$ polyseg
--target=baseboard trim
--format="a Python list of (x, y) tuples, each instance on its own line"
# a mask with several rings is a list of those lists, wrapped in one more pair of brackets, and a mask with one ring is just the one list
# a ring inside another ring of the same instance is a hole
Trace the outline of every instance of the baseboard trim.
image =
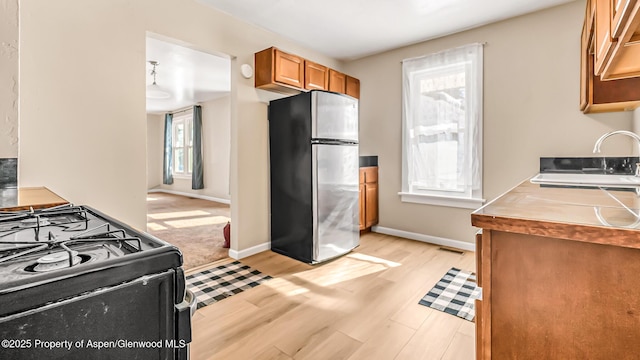
[(165, 189), (150, 189), (146, 191), (149, 193), (160, 192), (184, 196), (206, 200), (212, 201), (216, 202), (230, 205), (230, 200), (204, 195), (177, 191)]
[(428, 235), (389, 228), (386, 227), (374, 226), (371, 230), (378, 233), (395, 236), (437, 245), (445, 246), (475, 252), (475, 244), (467, 242), (445, 238)]
[(238, 251), (229, 249), (229, 257), (233, 258), (237, 260), (251, 256), (264, 251), (270, 250), (270, 242), (266, 242), (243, 250)]

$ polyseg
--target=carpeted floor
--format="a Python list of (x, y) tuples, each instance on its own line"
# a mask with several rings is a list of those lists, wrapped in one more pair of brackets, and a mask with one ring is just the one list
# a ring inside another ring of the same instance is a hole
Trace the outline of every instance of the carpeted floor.
[(163, 193), (148, 193), (147, 198), (147, 232), (178, 247), (182, 251), (184, 259), (184, 270), (189, 269), (221, 259), (228, 257), (228, 249), (224, 248), (223, 228), (230, 219), (230, 209), (228, 205), (201, 199)]

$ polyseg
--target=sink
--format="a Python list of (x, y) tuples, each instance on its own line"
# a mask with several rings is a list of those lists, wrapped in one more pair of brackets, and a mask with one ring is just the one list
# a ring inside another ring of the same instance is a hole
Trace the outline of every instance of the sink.
[(616, 175), (594, 174), (559, 173), (540, 173), (530, 180), (532, 183), (554, 185), (563, 185), (603, 187), (640, 187), (640, 178), (632, 175)]

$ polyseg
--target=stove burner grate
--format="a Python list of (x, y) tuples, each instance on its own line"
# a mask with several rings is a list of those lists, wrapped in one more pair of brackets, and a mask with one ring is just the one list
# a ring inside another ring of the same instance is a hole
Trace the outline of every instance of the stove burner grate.
[[(40, 241), (40, 232), (43, 227), (55, 226), (62, 229), (62, 231), (80, 231), (87, 230), (88, 226), (88, 218), (86, 210), (84, 208), (70, 204), (66, 204), (55, 207), (38, 210), (31, 208), (29, 210), (10, 212), (0, 212), (0, 244), (2, 239), (27, 229), (34, 229), (34, 241)], [(72, 224), (84, 223), (84, 227), (72, 227)]]
[[(123, 229), (111, 229), (111, 224), (105, 223), (90, 229), (88, 228), (89, 218), (85, 209), (70, 204), (57, 207), (36, 211), (32, 209), (19, 212), (0, 212), (0, 244), (16, 246), (8, 251), (0, 252), (0, 263), (5, 262), (37, 252), (61, 249), (61, 261), (67, 262), (66, 267), (72, 267), (84, 261), (78, 261), (78, 255), (68, 246), (79, 243), (116, 243), (120, 246), (130, 247), (136, 252), (142, 251), (141, 238), (128, 236)], [(74, 235), (59, 239), (49, 230), (45, 240), (40, 239), (40, 231), (45, 228), (54, 226), (65, 231), (81, 232)], [(30, 228), (35, 230), (35, 240), (3, 240), (2, 238)], [(83, 227), (70, 227), (71, 224), (84, 223)]]

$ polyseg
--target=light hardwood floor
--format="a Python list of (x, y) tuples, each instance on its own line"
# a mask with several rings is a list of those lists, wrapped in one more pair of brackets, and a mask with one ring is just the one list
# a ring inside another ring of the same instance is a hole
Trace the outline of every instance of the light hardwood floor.
[(216, 359), (235, 360), (290, 359), (348, 360), (421, 359), (471, 360), (475, 358), (474, 323), (418, 304), (420, 300), (452, 266), (470, 271), (475, 271), (475, 253), (467, 252), (463, 255), (439, 249), (434, 245), (373, 233), (361, 236), (361, 245), (353, 252), (328, 263), (311, 266), (269, 251), (240, 260), (246, 264), (274, 277), (261, 285), (199, 310), (193, 316), (193, 341), (191, 345), (191, 360)]

